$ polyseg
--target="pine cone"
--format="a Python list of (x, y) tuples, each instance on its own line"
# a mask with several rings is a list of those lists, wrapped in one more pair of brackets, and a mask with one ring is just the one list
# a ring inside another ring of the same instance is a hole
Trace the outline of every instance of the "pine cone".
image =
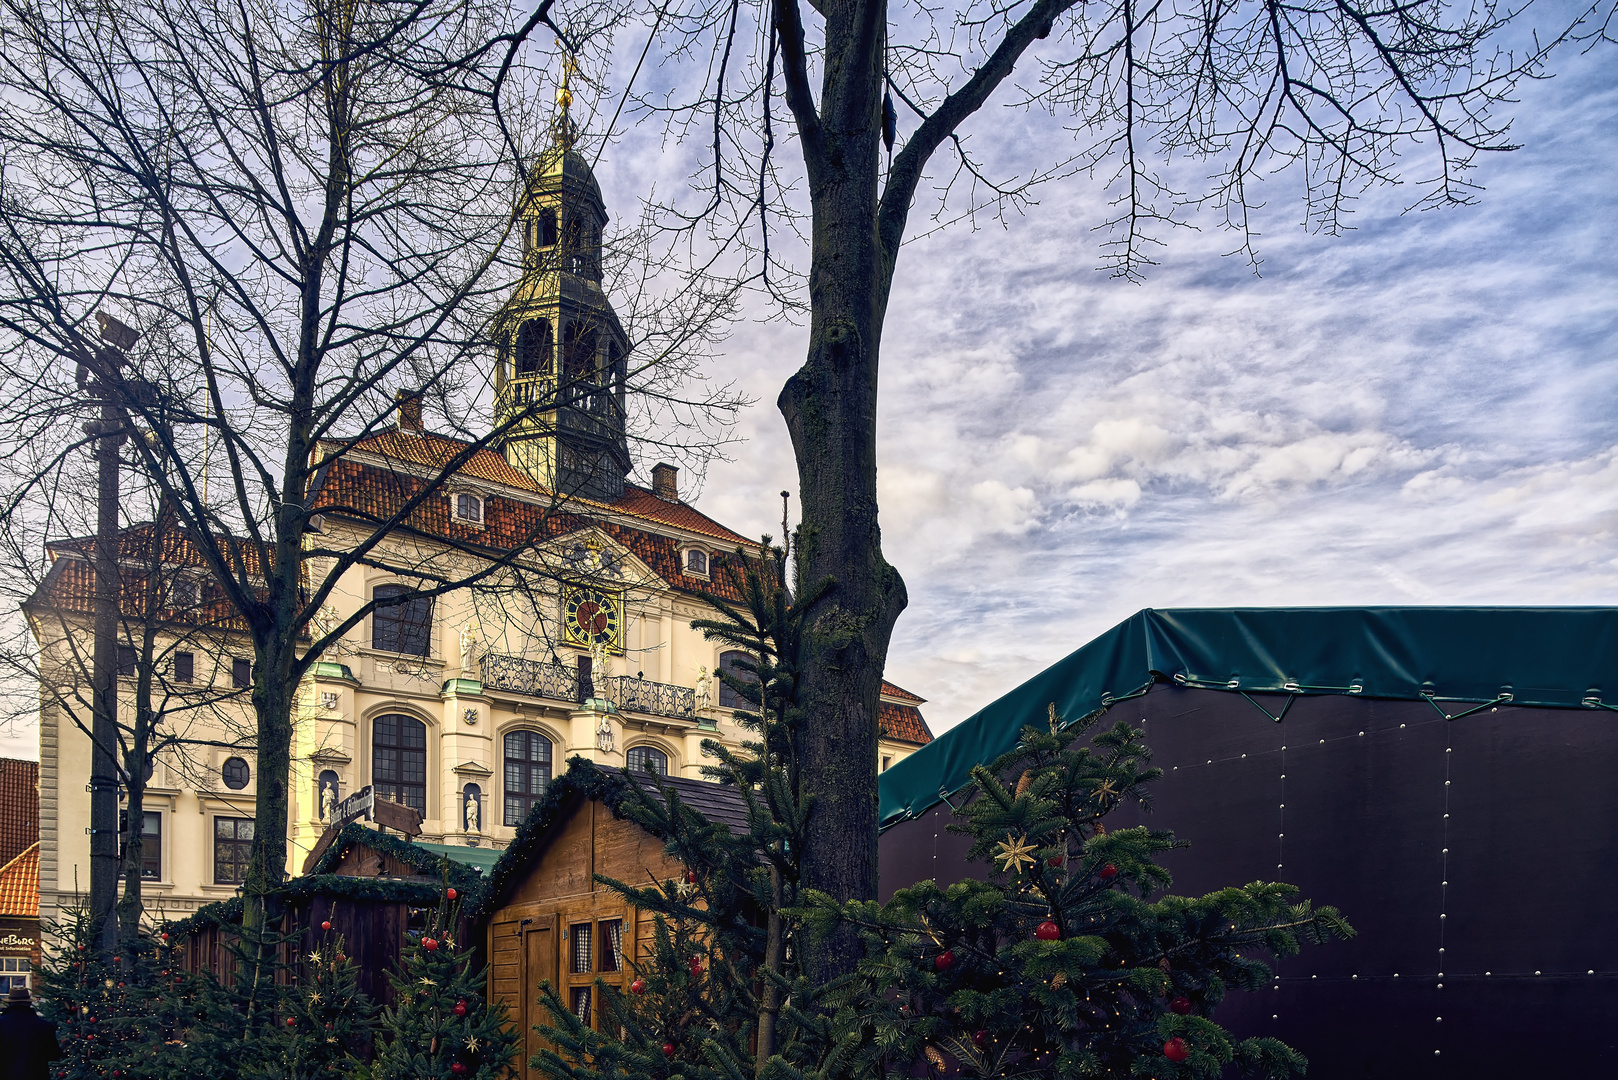
[(942, 1070), (946, 1067), (945, 1059), (941, 1052), (935, 1047), (931, 1045), (924, 1046), (924, 1056), (931, 1065), (936, 1068)]
[(1020, 797), (1025, 794), (1031, 785), (1033, 778), (1032, 770), (1028, 770), (1023, 773), (1015, 789), (1015, 796)]
[(1097, 820), (1094, 825), (1095, 836), (1100, 837), (1106, 835), (1106, 829), (1104, 824)]
[(1062, 971), (1058, 971), (1051, 979), (1050, 985), (1052, 989), (1060, 989), (1066, 985), (1068, 981), (1066, 974)]

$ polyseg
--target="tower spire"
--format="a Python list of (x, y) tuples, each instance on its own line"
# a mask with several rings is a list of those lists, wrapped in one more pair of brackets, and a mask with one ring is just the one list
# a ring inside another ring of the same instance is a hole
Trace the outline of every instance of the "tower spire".
[(574, 98), (571, 89), (571, 79), (578, 70), (577, 61), (573, 53), (564, 46), (562, 54), (562, 78), (556, 94), (556, 100), (559, 110), (552, 122), (551, 129), (554, 144), (564, 152), (571, 150), (578, 138), (578, 127), (569, 114)]
[(575, 57), (564, 50), (562, 79), (556, 94), (557, 110), (551, 122), (553, 144), (541, 153), (528, 178), (528, 189), (519, 213), (523, 234), (523, 276), (494, 323), (499, 359), (496, 374), (496, 421), (505, 428), (500, 448), (509, 463), (552, 492), (609, 501), (621, 498), (630, 465), (624, 422), (628, 340), (602, 288), (601, 233), (608, 219), (601, 191), (588, 162), (573, 148), (580, 133), (570, 114), (572, 79), (579, 69)]

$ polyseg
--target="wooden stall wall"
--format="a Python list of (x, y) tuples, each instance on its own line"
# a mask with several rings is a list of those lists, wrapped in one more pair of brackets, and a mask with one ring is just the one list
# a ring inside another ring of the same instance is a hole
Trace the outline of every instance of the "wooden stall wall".
[(677, 878), (685, 868), (664, 853), (663, 842), (629, 821), (618, 819), (600, 799), (584, 799), (555, 825), (546, 849), (488, 919), (489, 999), (505, 1002), (524, 1035), (518, 1074), (524, 1080), (538, 1080), (543, 1074), (527, 1065), (542, 1043), (533, 1027), (550, 1021), (537, 988), (547, 980), (576, 1011), (587, 1011), (592, 1026), (598, 1022), (600, 1001), (593, 985), (597, 978), (621, 987), (632, 977), (632, 965), (652, 950), (654, 916), (630, 909), (621, 896), (595, 881), (597, 873), (635, 885)]

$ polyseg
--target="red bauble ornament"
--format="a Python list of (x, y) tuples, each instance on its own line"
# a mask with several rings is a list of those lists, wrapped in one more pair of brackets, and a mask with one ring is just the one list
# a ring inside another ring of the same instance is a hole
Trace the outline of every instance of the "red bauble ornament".
[(671, 1057), (674, 1055), (676, 1048), (672, 1042), (665, 1042), (662, 1047), (663, 1052), (666, 1056)]
[(1053, 920), (1044, 920), (1035, 930), (1035, 938), (1042, 941), (1054, 941), (1060, 938), (1060, 929)]
[(452, 887), (447, 889), (445, 895), (448, 900), (453, 901), (457, 899), (458, 893), (455, 888)]
[(467, 1003), (463, 1000), (456, 1003), (452, 1010), (455, 1016), (459, 1017), (463, 1017), (467, 1015), (468, 1009)]
[(322, 931), (330, 931), (332, 927), (331, 921), (327, 920), (326, 921), (322, 921), (321, 926)]
[(1098, 872), (1098, 876), (1103, 880), (1110, 880), (1118, 875), (1119, 872), (1115, 865), (1109, 863), (1102, 866)]
[(338, 953), (335, 959), (339, 962), (346, 962), (346, 954)]
[(952, 950), (945, 950), (936, 957), (934, 962), (936, 970), (941, 972), (947, 970), (955, 964), (956, 958)]
[(645, 993), (645, 983), (643, 979), (637, 978), (631, 983), (629, 988), (631, 992), (638, 995)]
[(1188, 1015), (1192, 1010), (1193, 1006), (1191, 1000), (1183, 996), (1178, 996), (1170, 1001), (1169, 1006), (1170, 1010), (1176, 1014), (1181, 1015)]
[(439, 945), (437, 939), (428, 938), (423, 939), (423, 947), (426, 951), (433, 952), (438, 949)]
[(1047, 865), (1053, 868), (1058, 868), (1062, 866), (1066, 858), (1061, 855), (1054, 855), (1047, 859)]
[(296, 1021), (295, 1017), (288, 1016), (285, 1022), (287, 1027), (292, 1027), (296, 1025)]
[(972, 1036), (972, 1041), (975, 1047), (980, 1049), (986, 1046), (989, 1040), (989, 1033), (985, 1030), (980, 1030), (974, 1032)]
[(698, 958), (692, 957), (689, 964), (690, 973), (694, 976), (700, 975), (703, 970), (702, 964)]
[(169, 941), (170, 937), (168, 933), (164, 932), (160, 934), (161, 940), (165, 942)]
[(694, 871), (688, 870), (685, 875), (685, 882), (688, 884), (693, 885), (697, 883), (697, 876)]
[(1163, 1055), (1174, 1063), (1181, 1063), (1189, 1058), (1189, 1047), (1183, 1038), (1177, 1036), (1168, 1040), (1163, 1046)]
[(468, 1067), (463, 1063), (458, 1061), (451, 1064), (451, 1071), (456, 1075), (463, 1075), (468, 1071)]

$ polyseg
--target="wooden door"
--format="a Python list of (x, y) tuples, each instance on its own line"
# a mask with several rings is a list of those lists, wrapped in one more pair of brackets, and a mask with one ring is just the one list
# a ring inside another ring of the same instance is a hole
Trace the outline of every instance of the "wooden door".
[(524, 1018), (523, 1067), (521, 1074), (527, 1080), (540, 1080), (547, 1075), (529, 1066), (528, 1061), (544, 1045), (548, 1045), (535, 1030), (536, 1025), (550, 1024), (552, 1019), (544, 1005), (538, 987), (543, 980), (555, 984), (556, 976), (555, 935), (551, 919), (545, 919), (542, 926), (540, 920), (536, 920), (523, 927), (522, 939), (523, 959), (523, 1011), (527, 1014)]

